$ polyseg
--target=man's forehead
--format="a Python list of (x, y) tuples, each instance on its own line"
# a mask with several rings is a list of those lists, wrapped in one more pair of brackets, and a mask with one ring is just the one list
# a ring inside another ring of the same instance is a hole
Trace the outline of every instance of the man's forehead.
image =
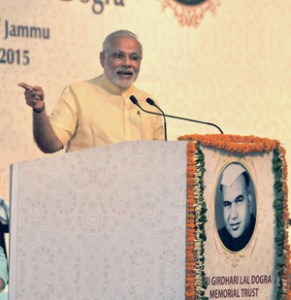
[(139, 51), (141, 50), (141, 46), (139, 42), (135, 39), (131, 37), (118, 37), (113, 39), (112, 39), (109, 44), (110, 44), (110, 47), (115, 50), (119, 50), (123, 51), (125, 49), (130, 49), (134, 51)]
[(221, 184), (224, 186), (231, 186), (240, 175), (244, 172), (246, 172), (246, 170), (241, 164), (235, 163), (231, 163), (224, 169), (221, 180)]

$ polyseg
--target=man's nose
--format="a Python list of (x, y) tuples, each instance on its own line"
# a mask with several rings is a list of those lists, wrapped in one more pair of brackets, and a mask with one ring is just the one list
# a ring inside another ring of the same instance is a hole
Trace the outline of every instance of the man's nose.
[(238, 215), (236, 205), (234, 204), (231, 205), (231, 209), (230, 213), (231, 219), (233, 219), (237, 218)]
[(126, 67), (131, 67), (132, 65), (132, 61), (129, 56), (125, 55), (123, 59), (123, 65), (128, 66)]

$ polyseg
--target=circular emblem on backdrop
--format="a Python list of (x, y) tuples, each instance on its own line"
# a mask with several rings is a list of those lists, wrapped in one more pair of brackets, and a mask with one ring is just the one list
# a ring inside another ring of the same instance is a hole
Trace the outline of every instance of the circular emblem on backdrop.
[(177, 0), (175, 1), (186, 5), (196, 5), (206, 1), (208, 0)]
[(210, 11), (214, 16), (218, 5), (220, 5), (221, 0), (161, 0), (162, 9), (163, 12), (167, 7), (173, 10), (175, 16), (182, 27), (198, 27), (202, 20), (206, 11)]

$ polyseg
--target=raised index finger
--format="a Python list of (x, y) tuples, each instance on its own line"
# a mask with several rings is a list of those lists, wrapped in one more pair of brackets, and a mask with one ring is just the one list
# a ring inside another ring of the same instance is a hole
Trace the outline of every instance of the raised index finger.
[(18, 83), (18, 87), (19, 86), (25, 89), (26, 90), (31, 90), (33, 87), (32, 86), (27, 84), (23, 82), (19, 82), (21, 83)]

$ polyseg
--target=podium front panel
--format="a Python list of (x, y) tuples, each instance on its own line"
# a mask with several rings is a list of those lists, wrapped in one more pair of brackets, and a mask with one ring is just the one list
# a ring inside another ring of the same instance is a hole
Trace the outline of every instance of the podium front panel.
[(10, 273), (9, 299), (18, 300), (58, 300), (151, 299), (183, 299), (185, 291), (185, 234), (186, 196), (186, 142), (126, 142), (77, 152), (51, 156), (13, 165), (11, 169), (11, 204)]

